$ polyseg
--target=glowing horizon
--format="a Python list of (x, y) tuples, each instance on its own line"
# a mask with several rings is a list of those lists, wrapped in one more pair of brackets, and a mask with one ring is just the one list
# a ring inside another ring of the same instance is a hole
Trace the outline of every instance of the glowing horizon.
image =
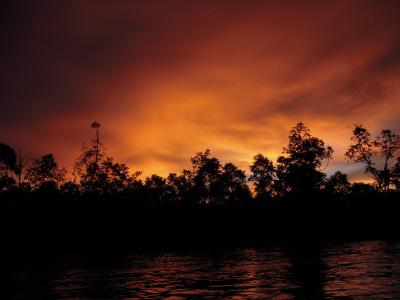
[(105, 1), (56, 3), (44, 1), (40, 3), (7, 4), (8, 17), (2, 30), (6, 47), (2, 47), (2, 109), (0, 113), (0, 140), (35, 157), (52, 152), (60, 164), (70, 171), (83, 143), (94, 136), (89, 124), (94, 120), (101, 122), (101, 136), (108, 153), (118, 161), (127, 163), (131, 171), (142, 170), (145, 176), (155, 173), (163, 176), (190, 167), (190, 157), (208, 148), (223, 162), (232, 162), (247, 171), (254, 155), (260, 152), (275, 160), (286, 144), (290, 128), (301, 121), (318, 137), (335, 149), (334, 157), (326, 172), (339, 170), (349, 174), (351, 180), (367, 180), (361, 167), (344, 161), (344, 152), (349, 143), (353, 124), (364, 124), (374, 135), (385, 127), (399, 133), (400, 93), (400, 22), (398, 16), (399, 6), (396, 2), (348, 1), (329, 3), (288, 1), (285, 6), (279, 2), (241, 1), (205, 1), (200, 4), (179, 1), (123, 2), (110, 4)]

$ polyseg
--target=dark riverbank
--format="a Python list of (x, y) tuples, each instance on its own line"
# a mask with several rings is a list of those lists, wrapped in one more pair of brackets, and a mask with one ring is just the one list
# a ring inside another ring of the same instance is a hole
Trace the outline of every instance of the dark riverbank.
[(350, 202), (325, 199), (296, 199), (258, 203), (254, 201), (248, 204), (190, 208), (176, 207), (145, 207), (133, 204), (134, 200), (129, 201), (106, 199), (80, 199), (81, 201), (68, 201), (61, 199), (54, 199), (45, 201), (17, 201), (2, 211), (1, 226), (1, 234), (6, 245), (15, 246), (59, 246), (63, 247), (120, 246), (128, 246), (132, 248), (186, 247), (241, 246), (261, 245), (273, 242), (301, 243), (305, 241), (319, 242), (336, 241), (347, 241), (371, 239), (398, 239), (400, 223), (398, 198), (394, 194), (374, 199), (359, 199)]

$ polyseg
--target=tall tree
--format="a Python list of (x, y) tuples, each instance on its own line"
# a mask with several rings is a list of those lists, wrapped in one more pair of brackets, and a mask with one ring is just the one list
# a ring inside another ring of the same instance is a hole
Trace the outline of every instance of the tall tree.
[(194, 184), (193, 177), (194, 175), (192, 171), (188, 170), (183, 170), (180, 174), (172, 173), (168, 175), (167, 181), (170, 186), (175, 190), (175, 194), (177, 198), (175, 202), (181, 202), (182, 205), (192, 207), (197, 204), (197, 200), (194, 194)]
[(54, 154), (45, 154), (41, 158), (33, 160), (31, 167), (27, 171), (26, 176), (29, 181), (33, 187), (37, 189), (46, 186), (58, 187), (65, 179), (66, 174), (66, 170), (63, 168), (59, 168), (59, 167), (53, 155)]
[(193, 184), (194, 196), (197, 200), (196, 201), (201, 203), (210, 204), (219, 197), (221, 196), (221, 184), (220, 180), (221, 170), (221, 165), (218, 159), (214, 157), (212, 157), (209, 148), (204, 152), (199, 152), (193, 157), (191, 159), (193, 171)]
[[(389, 129), (382, 130), (378, 136), (373, 139), (367, 129), (361, 125), (356, 125), (353, 131), (353, 135), (351, 138), (352, 144), (349, 146), (345, 155), (348, 160), (352, 162), (364, 164), (366, 173), (372, 176), (377, 186), (380, 191), (387, 191), (390, 187), (392, 174), (390, 164), (391, 166), (391, 161), (394, 156), (400, 149), (400, 136), (391, 132)], [(379, 163), (383, 165), (382, 169), (378, 167)]]
[(99, 132), (100, 124), (96, 121), (91, 124), (91, 128), (96, 129), (96, 134), (95, 139), (91, 140), (90, 146), (84, 144), (82, 147), (82, 151), (80, 155), (77, 159), (74, 166), (74, 172), (79, 178), (82, 189), (86, 191), (100, 191), (106, 179), (100, 167), (101, 163), (106, 156), (103, 145), (100, 141), (99, 136)]
[(94, 121), (90, 127), (96, 130), (95, 139), (91, 140), (91, 144), (89, 146), (83, 145), (82, 152), (75, 162), (74, 169), (76, 175), (78, 176), (81, 189), (86, 192), (93, 192), (101, 194), (109, 194), (121, 192), (128, 188), (131, 188), (140, 174), (140, 172), (135, 172), (134, 174), (130, 175), (128, 167), (122, 163), (114, 162), (114, 159), (106, 154), (103, 144), (100, 142), (99, 133), (100, 124)]
[(324, 141), (311, 135), (310, 131), (303, 123), (299, 123), (290, 130), (288, 145), (283, 150), (283, 155), (278, 157), (277, 162), (277, 175), (282, 186), (283, 192), (288, 192), (302, 195), (313, 193), (321, 188), (325, 175), (320, 169), (324, 160), (329, 160), (332, 158), (333, 150), (331, 146), (325, 146)]
[(95, 158), (95, 162), (96, 164), (98, 163), (99, 155), (99, 148), (100, 144), (99, 133), (99, 128), (101, 127), (99, 122), (95, 121), (91, 124), (91, 128), (95, 129), (96, 133), (96, 139), (94, 141)]
[(275, 170), (272, 162), (266, 157), (261, 154), (258, 154), (254, 156), (253, 164), (250, 167), (251, 174), (249, 180), (253, 182), (255, 187), (256, 198), (261, 199), (269, 199), (272, 197), (274, 180), (275, 174)]
[(233, 203), (237, 203), (242, 202), (248, 200), (251, 196), (249, 189), (246, 183), (246, 175), (244, 171), (239, 169), (237, 166), (232, 163), (226, 163), (222, 169), (221, 178), (223, 197), (224, 202)]
[(18, 187), (22, 187), (23, 183), (24, 172), (25, 168), (26, 167), (28, 162), (28, 158), (27, 155), (24, 155), (23, 157), (22, 153), (21, 148), (18, 153), (18, 156), (15, 171), (17, 178)]

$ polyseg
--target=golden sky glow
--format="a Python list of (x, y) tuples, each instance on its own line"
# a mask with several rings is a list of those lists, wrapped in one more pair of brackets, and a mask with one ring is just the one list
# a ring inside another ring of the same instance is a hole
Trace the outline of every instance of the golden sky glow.
[(96, 119), (102, 124), (101, 135), (108, 152), (118, 160), (125, 162), (134, 170), (143, 170), (145, 175), (156, 173), (163, 175), (188, 167), (190, 155), (208, 148), (224, 162), (231, 161), (246, 170), (254, 154), (261, 152), (272, 158), (280, 154), (292, 126), (302, 120), (313, 133), (335, 148), (334, 159), (327, 169), (348, 172), (354, 180), (362, 177), (358, 168), (343, 161), (344, 153), (350, 137), (353, 124), (363, 123), (374, 132), (386, 127), (399, 132), (400, 94), (400, 7), (397, 1), (314, 1), (120, 1), (113, 4), (109, 1), (41, 1), (6, 4), (7, 16), (2, 30), (0, 140), (35, 155), (53, 152), (58, 160), (70, 170), (83, 142), (89, 140), (94, 134), (89, 125)]

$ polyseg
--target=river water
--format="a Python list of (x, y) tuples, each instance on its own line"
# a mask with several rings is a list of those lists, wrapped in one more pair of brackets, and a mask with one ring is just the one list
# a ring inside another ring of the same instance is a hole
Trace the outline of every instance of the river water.
[(21, 251), (8, 254), (3, 261), (7, 279), (6, 298), (19, 299), (77, 298), (84, 299), (254, 299), (400, 299), (400, 242), (378, 241), (365, 241), (349, 243), (333, 243), (321, 245), (280, 246), (269, 246), (250, 248), (202, 250), (194, 251), (171, 251), (131, 253), (117, 251), (95, 250), (73, 253), (59, 253), (56, 249), (41, 251), (36, 249), (34, 254)]

